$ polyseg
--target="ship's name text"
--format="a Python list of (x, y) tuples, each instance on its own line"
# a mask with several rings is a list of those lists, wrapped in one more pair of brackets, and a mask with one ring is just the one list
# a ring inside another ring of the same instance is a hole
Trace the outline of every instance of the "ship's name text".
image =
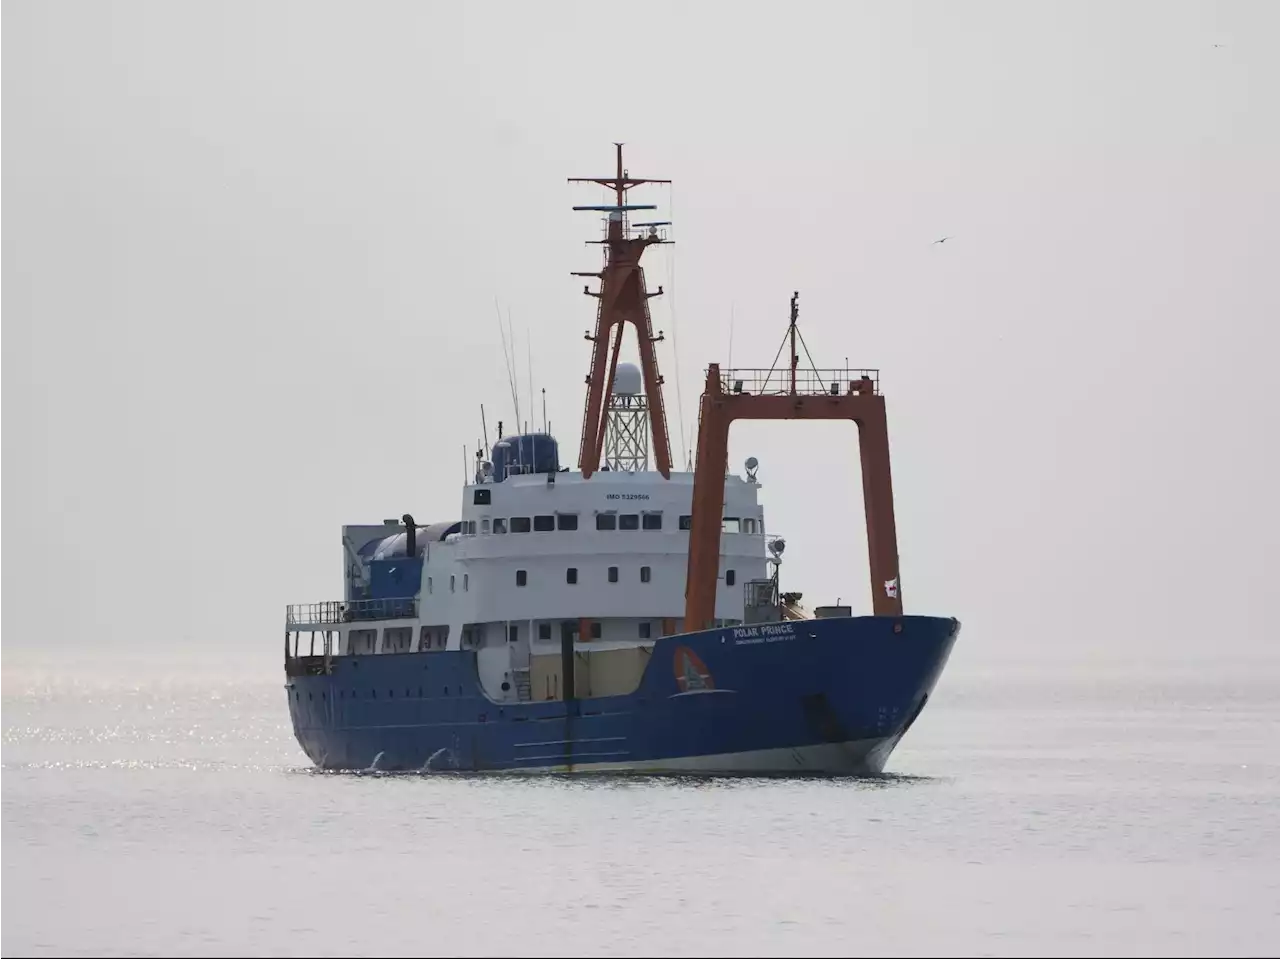
[(795, 627), (789, 623), (775, 623), (744, 627), (737, 627), (733, 629), (734, 645), (750, 645), (791, 640), (796, 638)]

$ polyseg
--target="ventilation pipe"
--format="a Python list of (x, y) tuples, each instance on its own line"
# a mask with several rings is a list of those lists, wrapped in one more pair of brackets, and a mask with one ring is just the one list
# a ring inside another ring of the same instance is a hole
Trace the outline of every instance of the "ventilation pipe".
[(413, 518), (411, 514), (406, 513), (401, 517), (406, 529), (406, 555), (410, 558), (416, 557), (416, 526)]

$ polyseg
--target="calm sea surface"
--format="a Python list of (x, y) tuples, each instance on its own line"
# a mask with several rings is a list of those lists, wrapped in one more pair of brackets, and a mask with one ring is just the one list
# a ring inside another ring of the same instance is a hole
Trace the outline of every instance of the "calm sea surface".
[(277, 663), (239, 677), (209, 664), (33, 661), (10, 652), (3, 663), (3, 955), (8, 956), (242, 955), (425, 956), (864, 956), (1275, 955), (1280, 948), (1280, 701), (1277, 664), (1222, 664), (1172, 670), (1133, 664), (1087, 670), (950, 671), (882, 780), (833, 782), (504, 780), (314, 774), (293, 742)]

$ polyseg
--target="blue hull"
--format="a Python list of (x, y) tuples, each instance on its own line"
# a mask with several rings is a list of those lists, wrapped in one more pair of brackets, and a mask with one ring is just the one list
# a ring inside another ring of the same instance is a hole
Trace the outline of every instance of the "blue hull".
[(312, 763), (323, 769), (350, 770), (550, 773), (581, 772), (682, 772), (712, 774), (872, 774), (880, 772), (895, 746), (922, 710), (953, 648), (961, 625), (951, 618), (909, 616), (818, 619), (717, 629), (658, 639), (637, 690), (627, 695), (569, 701), (497, 703), (482, 692), (472, 651), (404, 653), (291, 660), (288, 670), (288, 698), (295, 736)]

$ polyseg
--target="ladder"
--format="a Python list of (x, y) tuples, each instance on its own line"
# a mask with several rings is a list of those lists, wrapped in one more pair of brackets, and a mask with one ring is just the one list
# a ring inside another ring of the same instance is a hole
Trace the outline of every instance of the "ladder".
[(519, 703), (532, 701), (530, 672), (529, 668), (514, 668), (512, 673)]

